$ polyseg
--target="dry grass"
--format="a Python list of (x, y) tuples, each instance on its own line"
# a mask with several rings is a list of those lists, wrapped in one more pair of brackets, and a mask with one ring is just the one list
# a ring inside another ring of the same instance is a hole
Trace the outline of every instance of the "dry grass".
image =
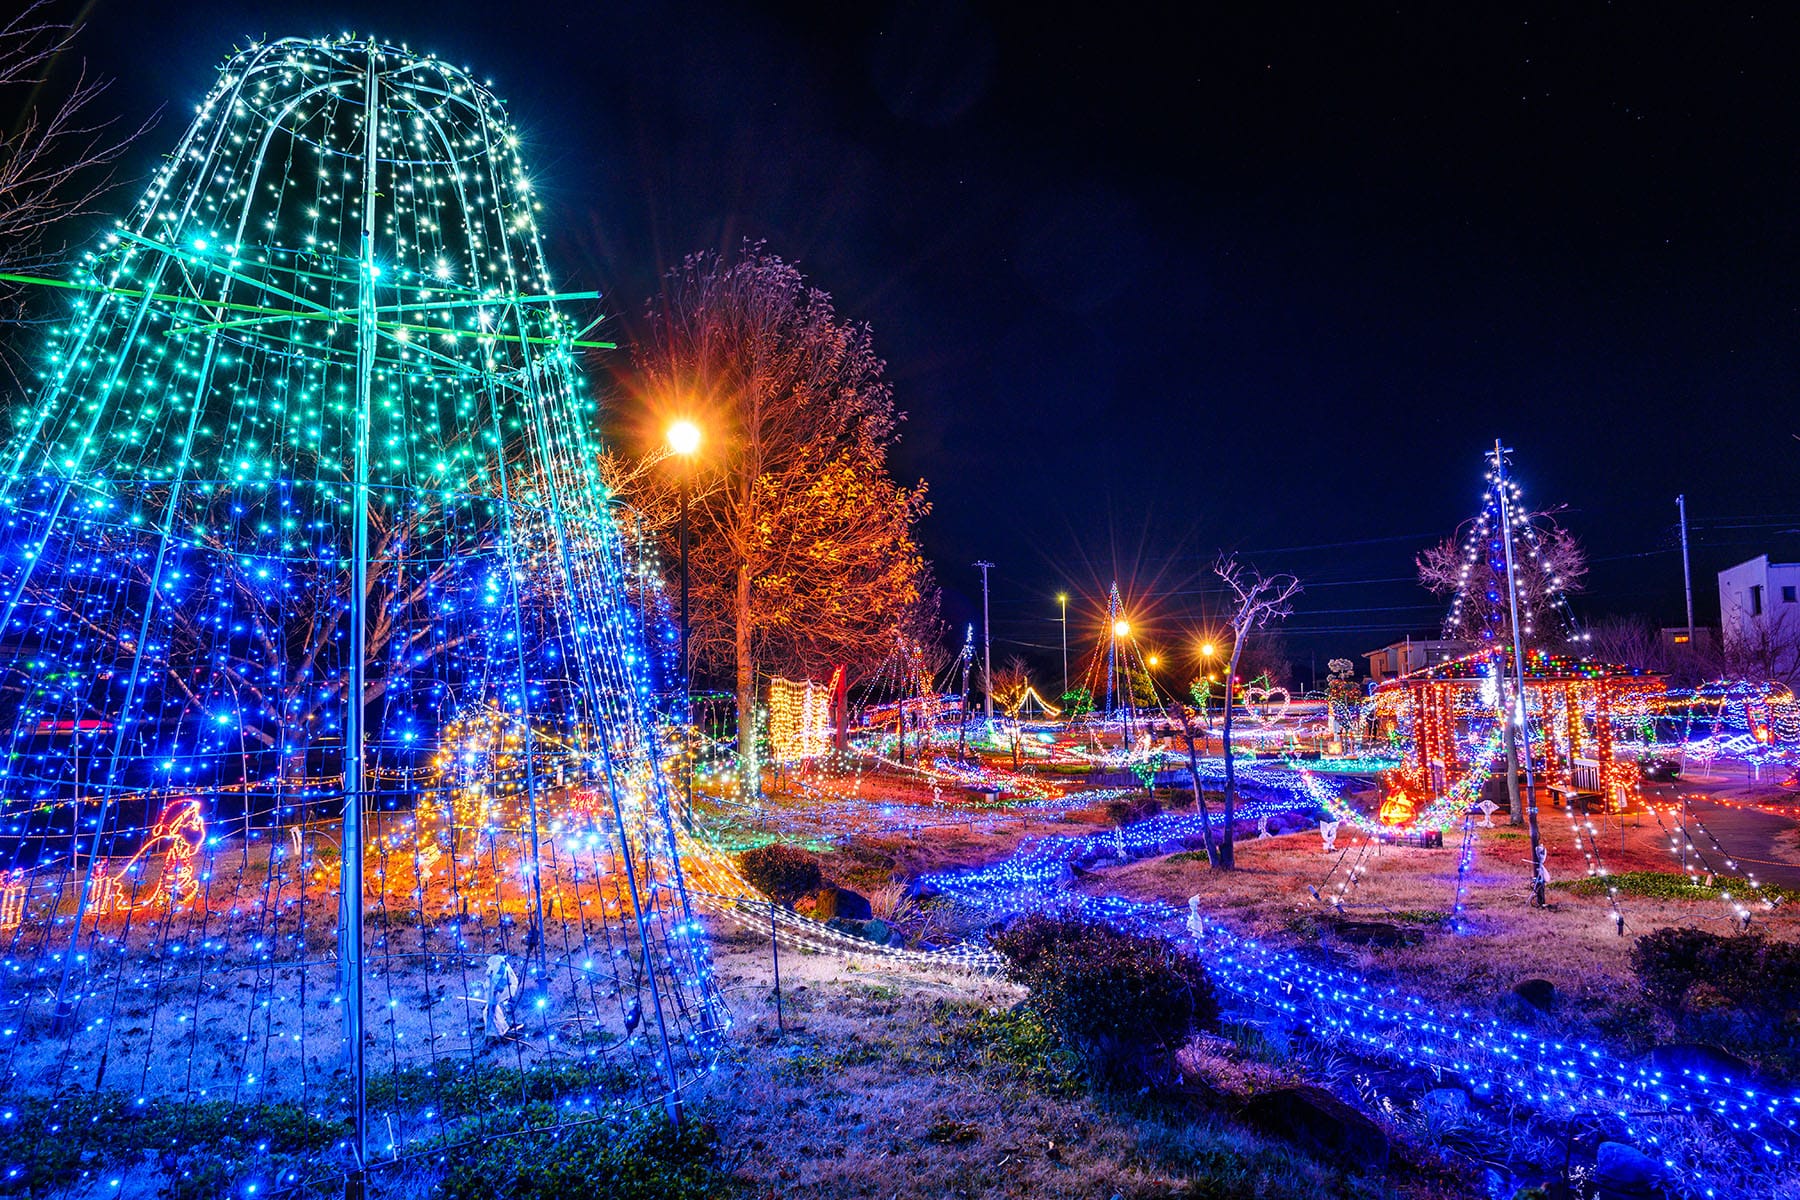
[[(1586, 1016), (1600, 1030), (1631, 1045), (1653, 1036), (1652, 1015), (1638, 1004), (1627, 957), (1637, 935), (1668, 925), (1694, 925), (1726, 933), (1733, 928), (1717, 899), (1671, 900), (1621, 899), (1627, 935), (1619, 937), (1605, 896), (1583, 896), (1552, 886), (1548, 908), (1534, 910), (1529, 903), (1528, 841), (1522, 829), (1479, 830), (1467, 886), (1464, 931), (1451, 934), (1432, 914), (1448, 914), (1454, 906), (1458, 853), (1454, 835), (1443, 849), (1353, 847), (1334, 872), (1315, 832), (1238, 843), (1236, 872), (1212, 872), (1201, 856), (1177, 855), (1101, 871), (1083, 883), (1088, 891), (1161, 899), (1181, 906), (1198, 894), (1205, 912), (1242, 932), (1290, 945), (1310, 943), (1377, 980), (1479, 1013), (1499, 1014), (1513, 985), (1530, 977), (1549, 979), (1573, 1004), (1566, 1017)], [(1344, 917), (1403, 924), (1424, 934), (1419, 945), (1376, 951), (1347, 945), (1330, 935), (1331, 916), (1331, 900), (1359, 858), (1365, 870), (1345, 894)], [(1654, 819), (1626, 825), (1622, 851), (1617, 823), (1604, 835), (1601, 851), (1609, 871), (1677, 869)], [(1542, 825), (1554, 883), (1586, 878), (1586, 861), (1560, 814), (1551, 813)], [(1779, 913), (1758, 926), (1772, 937), (1796, 936), (1791, 919)]]
[[(715, 939), (718, 970), (739, 1016), (734, 1061), (721, 1066), (716, 1083), (695, 1102), (719, 1128), (725, 1155), (746, 1196), (796, 1198), (951, 1196), (1062, 1197), (1274, 1196), (1321, 1200), (1342, 1195), (1427, 1197), (1461, 1192), (1417, 1181), (1399, 1165), (1388, 1178), (1355, 1178), (1237, 1124), (1225, 1111), (1182, 1098), (1160, 1102), (1095, 1098), (1046, 1067), (1026, 1067), (993, 1041), (992, 1025), (1023, 993), (1006, 983), (960, 975), (877, 972), (822, 955), (781, 952), (787, 1036), (776, 1037), (768, 943), (761, 939), (720, 929)], [(1278, 1076), (1214, 1042), (1192, 1060), (1199, 1070), (1218, 1077), (1210, 1092), (1234, 1097)]]

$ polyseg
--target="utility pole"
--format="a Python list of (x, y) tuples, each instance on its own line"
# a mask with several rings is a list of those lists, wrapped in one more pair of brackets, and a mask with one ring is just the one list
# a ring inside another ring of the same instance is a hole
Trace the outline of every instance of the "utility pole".
[(1685, 495), (1678, 495), (1677, 502), (1678, 508), (1686, 606), (1688, 645), (1691, 650), (1695, 649), (1695, 626), (1687, 525), (1685, 510)]
[(1068, 598), (1066, 593), (1059, 593), (1057, 598), (1059, 602), (1062, 644), (1062, 694), (1065, 698), (1069, 691), (1069, 687), (1067, 663), (1067, 602)]
[(984, 697), (985, 717), (990, 728), (993, 721), (993, 709), (991, 683), (991, 643), (989, 617), (989, 581), (988, 572), (995, 566), (990, 562), (983, 560), (972, 565), (981, 570), (983, 579), (983, 611)]
[(1505, 719), (1518, 722), (1517, 737), (1525, 774), (1525, 801), (1532, 858), (1532, 888), (1534, 904), (1541, 907), (1547, 902), (1539, 866), (1540, 836), (1525, 699), (1522, 642), (1517, 607), (1519, 598), (1515, 572), (1513, 540), (1513, 516), (1505, 467), (1506, 450), (1497, 438), (1494, 449), (1495, 481), (1503, 530), (1503, 544), (1507, 571), (1508, 603), (1511, 627), (1515, 689), (1511, 710)]

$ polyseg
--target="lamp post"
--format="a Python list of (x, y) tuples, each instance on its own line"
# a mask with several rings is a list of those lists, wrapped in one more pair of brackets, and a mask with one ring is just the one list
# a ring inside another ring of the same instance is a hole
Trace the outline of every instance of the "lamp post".
[[(673, 423), (666, 432), (670, 451), (682, 460), (680, 475), (680, 518), (679, 541), (680, 577), (680, 671), (684, 702), (691, 705), (691, 677), (689, 651), (689, 578), (688, 563), (689, 529), (690, 463), (701, 442), (701, 430), (692, 420), (680, 419)], [(685, 777), (684, 802), (687, 824), (692, 825), (693, 752), (690, 746)]]
[[(1129, 637), (1131, 630), (1130, 622), (1122, 617), (1116, 617), (1112, 624), (1112, 639), (1109, 644), (1108, 679), (1109, 707), (1117, 703), (1115, 711), (1122, 712), (1123, 718), (1121, 749), (1128, 748), (1131, 732), (1131, 717), (1129, 662), (1127, 658), (1125, 677), (1125, 684), (1122, 694), (1117, 688), (1117, 675), (1116, 666), (1118, 645), (1121, 640)], [(1116, 615), (1118, 609), (1115, 603), (1113, 610)]]
[[(1217, 646), (1209, 640), (1200, 643), (1198, 649), (1202, 662), (1202, 671), (1206, 674), (1209, 684), (1211, 679), (1209, 667), (1217, 652)], [(1203, 704), (1202, 719), (1205, 726), (1210, 728), (1210, 686), (1206, 690), (1207, 698)]]
[(1058, 593), (1057, 598), (1060, 609), (1060, 617), (1062, 644), (1062, 694), (1065, 698), (1069, 691), (1069, 686), (1067, 666), (1067, 602), (1068, 598), (1066, 593)]

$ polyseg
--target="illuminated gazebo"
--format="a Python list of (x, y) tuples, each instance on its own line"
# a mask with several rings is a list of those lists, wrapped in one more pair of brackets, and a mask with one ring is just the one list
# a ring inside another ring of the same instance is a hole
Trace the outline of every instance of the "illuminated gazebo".
[[(1382, 820), (1385, 825), (1443, 824), (1464, 812), (1503, 759), (1502, 674), (1508, 694), (1516, 677), (1511, 651), (1495, 647), (1416, 671), (1381, 684), (1375, 692), (1377, 723), (1402, 734), (1406, 752), (1401, 766), (1382, 773)], [(1555, 793), (1596, 793), (1610, 810), (1627, 810), (1639, 799), (1641, 774), (1637, 761), (1616, 754), (1619, 723), (1645, 711), (1647, 700), (1664, 692), (1663, 676), (1643, 669), (1533, 650), (1526, 653), (1523, 674), (1524, 707), (1529, 725), (1529, 751), (1538, 778)]]

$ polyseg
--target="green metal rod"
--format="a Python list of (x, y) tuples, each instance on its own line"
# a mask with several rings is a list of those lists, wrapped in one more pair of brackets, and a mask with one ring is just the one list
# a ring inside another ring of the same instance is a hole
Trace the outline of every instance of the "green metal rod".
[[(354, 324), (356, 315), (328, 310), (309, 312), (165, 293), (0, 272), (0, 281), (131, 298), (146, 298), (158, 302), (251, 313), (272, 320), (325, 320), (334, 323)], [(384, 330), (404, 330), (423, 335), (445, 335), (460, 338), (496, 337), (492, 332), (409, 325), (398, 322), (376, 322), (377, 327)], [(536, 335), (525, 339), (534, 344), (568, 345), (573, 348), (618, 349), (617, 342), (558, 338)], [(573, 299), (598, 298), (598, 293), (568, 293), (513, 300), (503, 298), (486, 302), (501, 308), (511, 303), (529, 303), (564, 298)], [(184, 327), (170, 332), (197, 332), (233, 327), (251, 322), (223, 322)], [(415, 306), (425, 308), (470, 307), (472, 302), (454, 301), (445, 303)], [(268, 287), (256, 281), (233, 275), (249, 286)], [(518, 340), (515, 335), (506, 340)]]

